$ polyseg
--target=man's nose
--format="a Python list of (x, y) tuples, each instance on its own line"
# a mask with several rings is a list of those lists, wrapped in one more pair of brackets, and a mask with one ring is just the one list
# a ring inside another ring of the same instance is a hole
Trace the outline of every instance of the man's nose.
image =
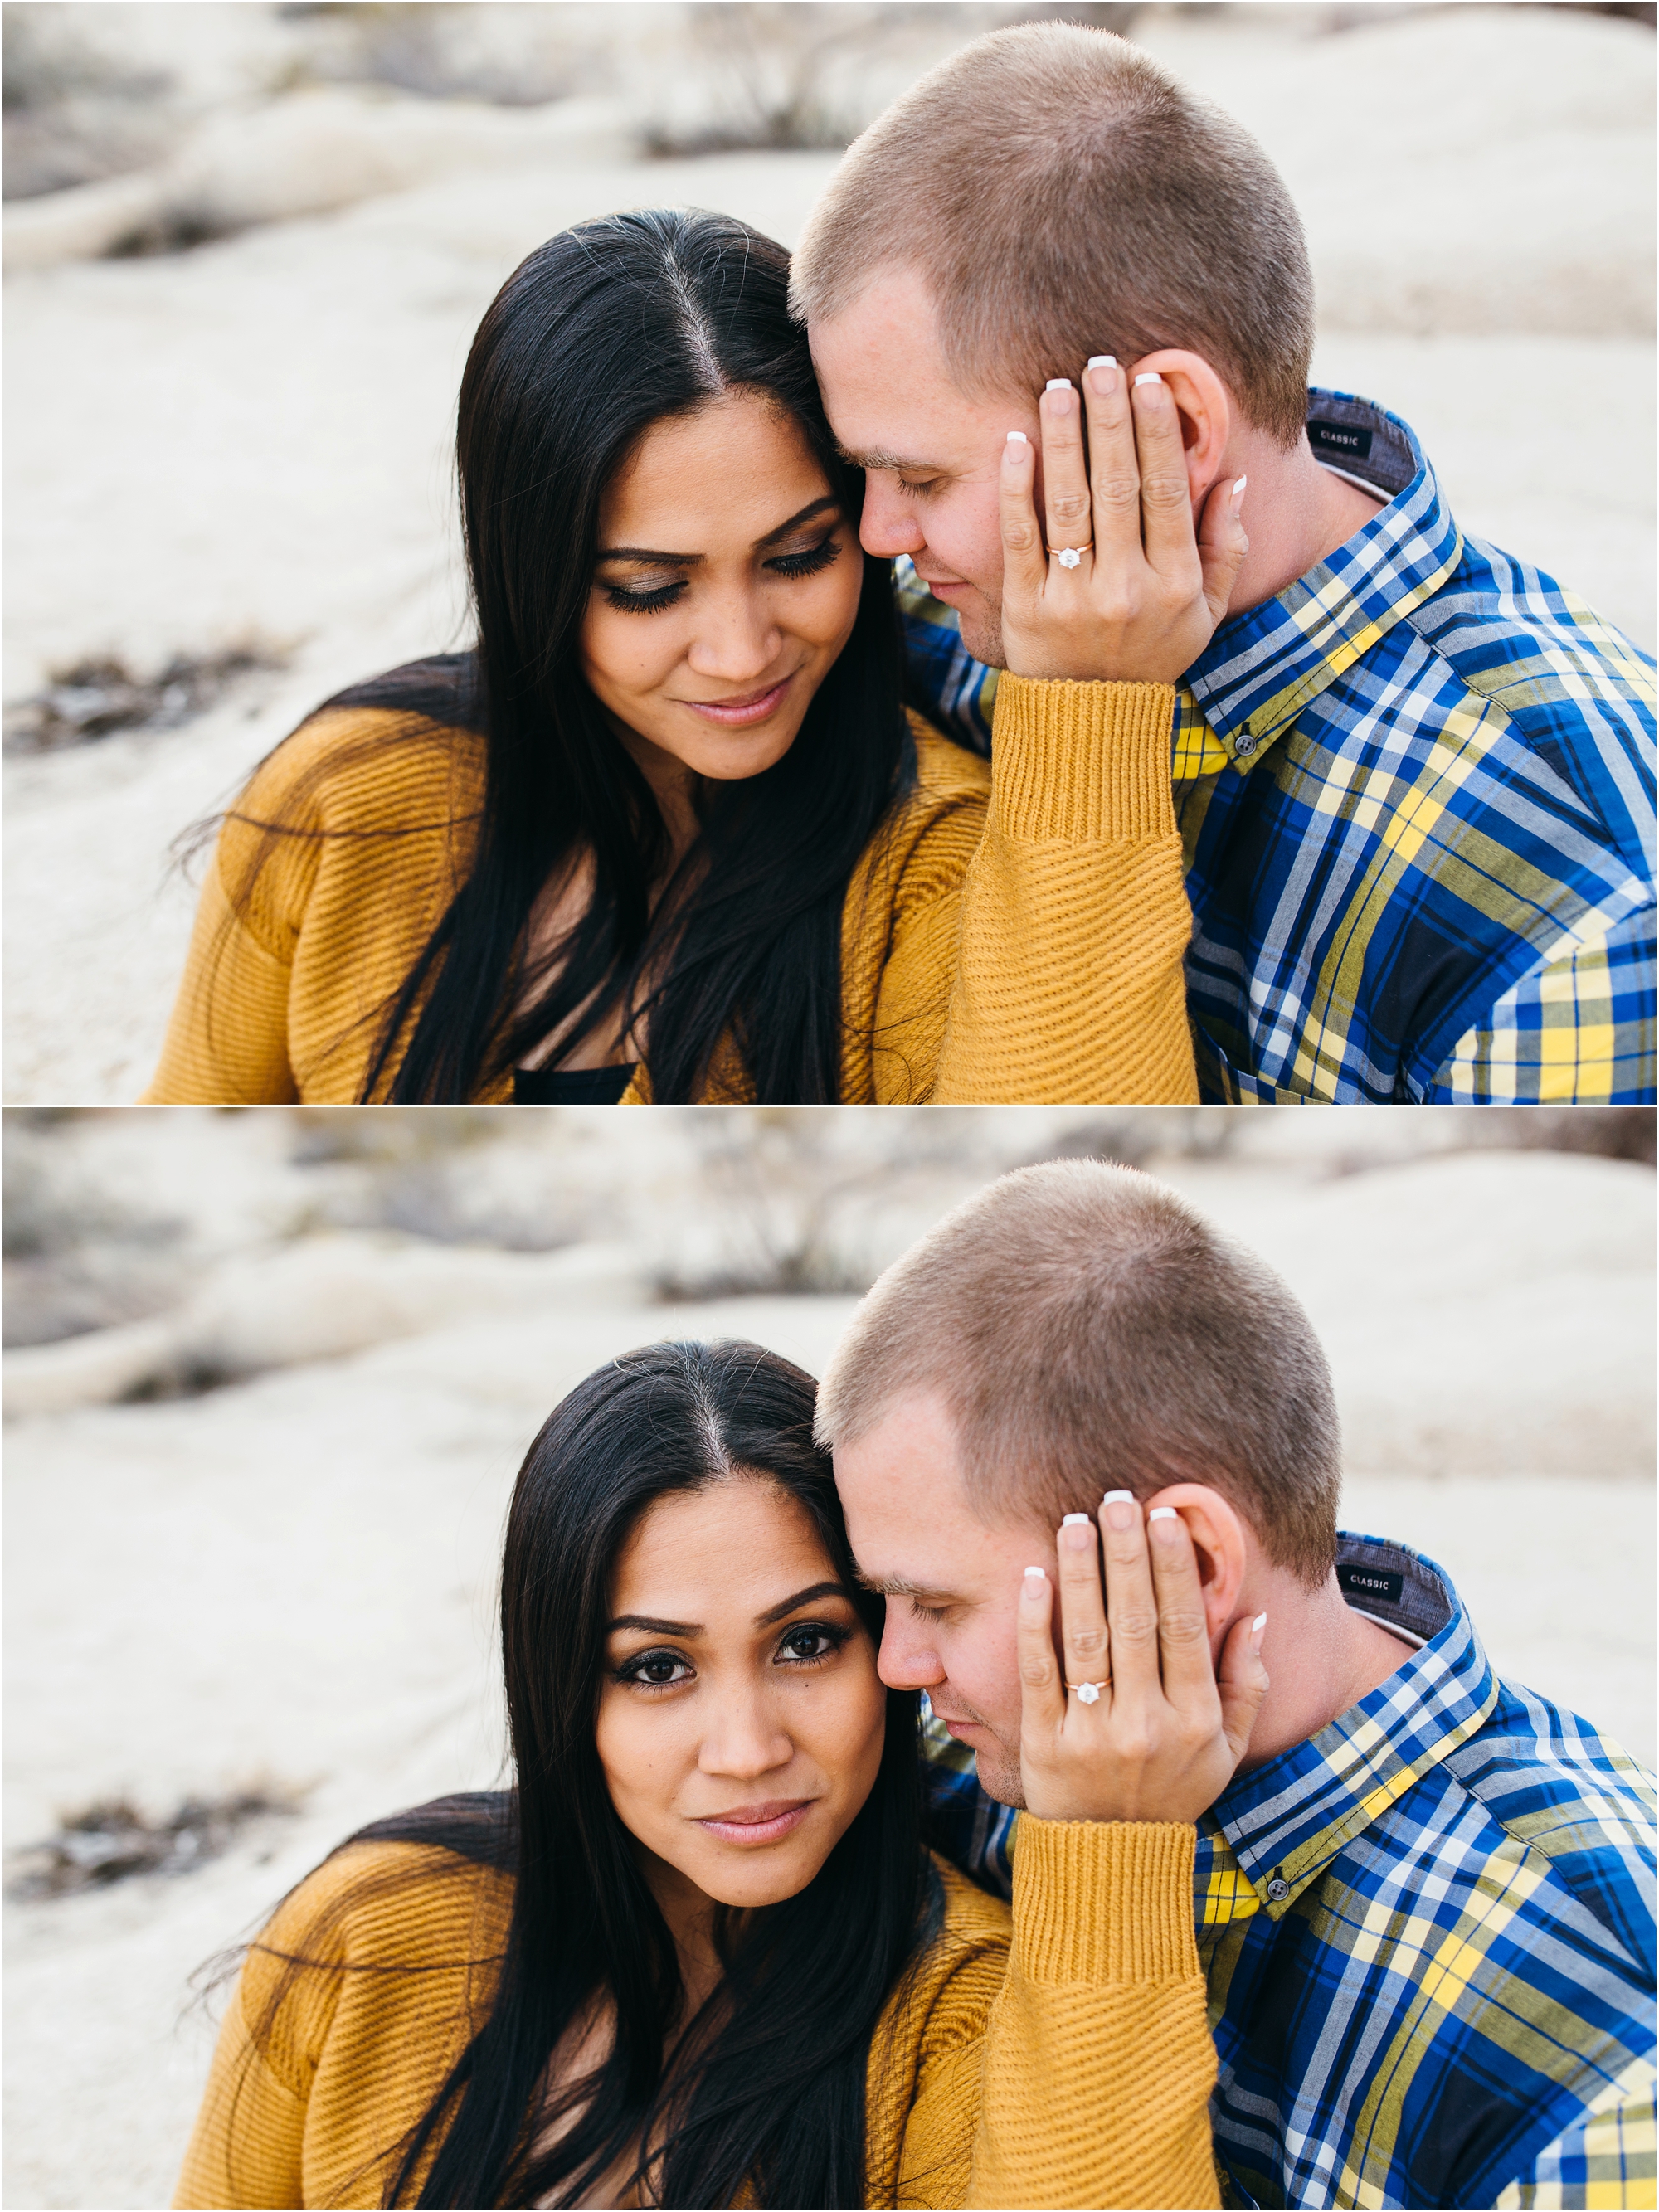
[(929, 1638), (917, 1632), (920, 1625), (896, 1619), (891, 1600), (878, 1654), (878, 1670), (880, 1680), (890, 1688), (905, 1690), (933, 1687), (945, 1679), (945, 1670)]
[(866, 477), (859, 538), (865, 550), (878, 557), (890, 558), (901, 554), (914, 555), (923, 548), (927, 541), (915, 514), (900, 495), (896, 483), (879, 471)]

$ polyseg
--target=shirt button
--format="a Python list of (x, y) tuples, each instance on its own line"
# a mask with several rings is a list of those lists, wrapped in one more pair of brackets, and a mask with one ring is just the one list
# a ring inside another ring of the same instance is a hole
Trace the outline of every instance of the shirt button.
[(1275, 1903), (1282, 1903), (1291, 1894), (1290, 1886), (1285, 1880), (1274, 1878), (1267, 1883), (1267, 1891), (1269, 1899)]
[(1253, 755), (1256, 748), (1256, 738), (1247, 732), (1237, 737), (1233, 743), (1236, 756), (1247, 758)]

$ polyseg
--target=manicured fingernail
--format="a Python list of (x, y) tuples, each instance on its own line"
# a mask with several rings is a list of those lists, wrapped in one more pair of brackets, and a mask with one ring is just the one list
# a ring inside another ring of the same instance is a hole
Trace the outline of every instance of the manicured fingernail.
[(1005, 458), (1012, 460), (1022, 460), (1029, 454), (1029, 441), (1024, 433), (1012, 430), (1006, 435)]
[(1161, 1507), (1152, 1509), (1147, 1516), (1151, 1533), (1159, 1540), (1167, 1543), (1175, 1540), (1178, 1532), (1174, 1525), (1179, 1522), (1179, 1516), (1175, 1508)]
[(1079, 1552), (1092, 1547), (1093, 1533), (1087, 1516), (1066, 1516), (1059, 1532), (1059, 1544), (1061, 1548)]
[(1038, 1566), (1028, 1566), (1024, 1571), (1025, 1591), (1030, 1595), (1035, 1595), (1041, 1585), (1046, 1583), (1048, 1578), (1044, 1570)]
[(1133, 1493), (1120, 1492), (1108, 1494), (1103, 1501), (1103, 1508), (1109, 1525), (1115, 1530), (1122, 1531), (1133, 1526), (1138, 1509)]
[(1232, 487), (1232, 494), (1236, 501), (1245, 489), (1248, 482), (1248, 476), (1242, 476), (1234, 483)]
[(1109, 354), (1091, 357), (1085, 366), (1091, 369), (1098, 368), (1115, 368), (1117, 364), (1115, 357)]
[(1134, 1493), (1126, 1489), (1117, 1489), (1104, 1493), (1102, 1501), (1103, 1505), (1109, 1506), (1117, 1504), (1134, 1504)]
[(1177, 1510), (1164, 1506), (1152, 1509), (1148, 1515), (1149, 1522), (1178, 1518)]
[(1045, 390), (1050, 392), (1060, 390), (1072, 390), (1071, 380), (1065, 378), (1048, 379), (1045, 386)]
[(1253, 1654), (1259, 1654), (1261, 1645), (1267, 1617), (1267, 1612), (1263, 1612), (1252, 1621), (1249, 1635), (1249, 1649)]
[(1156, 373), (1148, 372), (1137, 374), (1134, 379), (1134, 384), (1138, 386), (1149, 384), (1155, 385), (1163, 383), (1162, 376)]
[(1044, 398), (1049, 415), (1066, 416), (1075, 404), (1070, 379), (1050, 380), (1045, 387)]

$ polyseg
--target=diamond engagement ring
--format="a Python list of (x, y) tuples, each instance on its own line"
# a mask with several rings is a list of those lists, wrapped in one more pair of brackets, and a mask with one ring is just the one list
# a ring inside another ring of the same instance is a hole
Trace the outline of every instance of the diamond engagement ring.
[(1097, 1701), (1103, 1688), (1109, 1686), (1109, 1683), (1085, 1681), (1079, 1684), (1067, 1683), (1066, 1686), (1070, 1690), (1074, 1690), (1080, 1702), (1085, 1705), (1091, 1705)]
[(1069, 569), (1079, 566), (1084, 552), (1091, 550), (1091, 540), (1090, 544), (1079, 548), (1066, 548), (1051, 549), (1051, 556), (1058, 560), (1061, 566)]

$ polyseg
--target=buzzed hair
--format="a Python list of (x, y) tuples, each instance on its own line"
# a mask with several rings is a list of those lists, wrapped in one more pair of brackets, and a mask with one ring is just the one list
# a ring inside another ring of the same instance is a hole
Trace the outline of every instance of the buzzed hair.
[(969, 43), (921, 78), (855, 141), (812, 212), (792, 264), (791, 310), (803, 322), (835, 319), (882, 273), (909, 271), (922, 281), (936, 310), (946, 370), (966, 393), (982, 398), (1039, 391), (1050, 376), (1078, 378), (1090, 356), (1110, 352), (1126, 365), (1165, 347), (1199, 352), (1224, 380), (1248, 422), (1290, 448), (1303, 434), (1315, 324), (1313, 283), (1303, 227), (1287, 188), (1262, 148), (1234, 120), (1121, 37), (1075, 24), (1046, 21), (1000, 30)]
[(1142, 1498), (1180, 1480), (1207, 1484), (1224, 1494), (1252, 1528), (1267, 1557), (1312, 1588), (1326, 1580), (1335, 1560), (1341, 1441), (1328, 1368), (1308, 1318), (1284, 1282), (1258, 1257), (1223, 1236), (1170, 1188), (1143, 1173), (1094, 1161), (1064, 1160), (1005, 1175), (951, 1212), (876, 1281), (837, 1347), (818, 1394), (815, 1433), (833, 1451), (860, 1439), (904, 1397), (936, 1392), (951, 1419), (971, 1508), (984, 1517), (1057, 1526), (1065, 1512), (1095, 1510), (1105, 1490), (1125, 1488)]

